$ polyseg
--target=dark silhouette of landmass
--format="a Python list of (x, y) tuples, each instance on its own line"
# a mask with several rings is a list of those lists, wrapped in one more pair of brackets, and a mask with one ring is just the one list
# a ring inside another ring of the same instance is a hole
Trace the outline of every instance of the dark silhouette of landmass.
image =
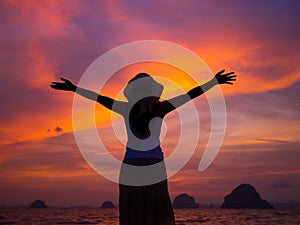
[(40, 200), (36, 200), (30, 204), (30, 208), (47, 208), (47, 207), (44, 201)]
[(114, 204), (110, 201), (107, 201), (103, 202), (100, 208), (105, 209), (112, 209), (116, 208)]
[(198, 206), (195, 201), (194, 197), (190, 196), (189, 195), (184, 193), (185, 194), (181, 194), (175, 197), (173, 204), (173, 208), (198, 208)]
[[(284, 209), (282, 210), (291, 209), (300, 209), (300, 202), (294, 201), (290, 201), (288, 202), (270, 202), (270, 204), (274, 206), (275, 209)], [(99, 206), (87, 205), (82, 205), (62, 206), (54, 206), (56, 205), (51, 206), (47, 205), (47, 208), (60, 208), (58, 209), (65, 208), (82, 208), (80, 209), (89, 208), (99, 208)], [(217, 203), (208, 204), (200, 203), (202, 204), (197, 203), (197, 202), (195, 203), (199, 205), (197, 206), (202, 209), (214, 208), (217, 209), (221, 208), (221, 205)], [(23, 209), (28, 208), (28, 205), (0, 205), (0, 209)], [(114, 207), (118, 208), (118, 204)]]
[(241, 184), (233, 190), (231, 194), (225, 196), (225, 200), (221, 207), (221, 208), (234, 209), (240, 208), (247, 209), (273, 209), (274, 207), (265, 200), (261, 199), (260, 195), (252, 185), (248, 184)]

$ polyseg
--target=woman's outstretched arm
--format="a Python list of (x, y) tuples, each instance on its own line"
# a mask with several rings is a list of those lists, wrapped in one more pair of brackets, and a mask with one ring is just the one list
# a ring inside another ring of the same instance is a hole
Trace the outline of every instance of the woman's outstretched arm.
[(160, 105), (159, 109), (161, 116), (165, 116), (168, 113), (186, 103), (192, 99), (193, 99), (201, 95), (209, 90), (213, 87), (219, 84), (228, 84), (232, 85), (234, 80), (236, 80), (236, 76), (233, 72), (225, 73), (224, 74), (225, 70), (222, 70), (217, 73), (213, 79), (202, 85), (194, 88), (187, 92), (186, 94), (180, 95), (171, 99), (167, 100), (161, 102)]
[(125, 102), (117, 101), (111, 98), (104, 96), (100, 95), (97, 93), (93, 91), (79, 87), (75, 85), (70, 81), (64, 78), (59, 78), (64, 82), (52, 82), (51, 87), (52, 88), (57, 90), (70, 91), (74, 92), (88, 99), (99, 102), (99, 103), (105, 107), (118, 113), (123, 114), (123, 110), (124, 111), (127, 104)]

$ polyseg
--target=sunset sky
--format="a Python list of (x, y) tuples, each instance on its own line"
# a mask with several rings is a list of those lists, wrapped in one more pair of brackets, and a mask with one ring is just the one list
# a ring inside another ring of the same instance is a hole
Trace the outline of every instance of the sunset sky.
[[(187, 193), (194, 196), (198, 203), (222, 203), (225, 195), (242, 182), (252, 184), (265, 200), (272, 202), (300, 201), (300, 13), (300, 0), (225, 0), (134, 1), (81, 1), (34, 1), (0, 0), (1, 31), (0, 42), (1, 51), (0, 64), (1, 83), (0, 88), (1, 107), (0, 116), (0, 205), (26, 205), (39, 198), (51, 205), (65, 206), (74, 205), (100, 205), (105, 199), (118, 203), (118, 185), (100, 176), (84, 161), (75, 141), (72, 125), (72, 115), (73, 93), (52, 90), (49, 86), (52, 81), (56, 81), (62, 76), (77, 84), (85, 71), (94, 60), (107, 51), (125, 43), (142, 40), (162, 40), (176, 43), (190, 49), (202, 58), (215, 74), (223, 68), (237, 73), (238, 81), (232, 86), (222, 85), (227, 111), (227, 130), (220, 152), (211, 166), (203, 172), (198, 172), (198, 166), (210, 134), (210, 112), (206, 96), (193, 100), (198, 110), (201, 130), (198, 144), (193, 156), (181, 171), (169, 179), (169, 189), (172, 200), (179, 193)], [(186, 91), (195, 85), (181, 70), (159, 63), (139, 63), (122, 69), (113, 75), (102, 90), (94, 90), (104, 95), (116, 97), (130, 78), (139, 72), (145, 72), (172, 80)], [(96, 109), (96, 121), (99, 135), (112, 155), (121, 161), (125, 147), (113, 136), (111, 112), (99, 105)], [(166, 158), (178, 142), (180, 126), (178, 115), (175, 111), (166, 118), (167, 130), (162, 145)], [(176, 95), (177, 91), (167, 86), (163, 97), (167, 98)]]

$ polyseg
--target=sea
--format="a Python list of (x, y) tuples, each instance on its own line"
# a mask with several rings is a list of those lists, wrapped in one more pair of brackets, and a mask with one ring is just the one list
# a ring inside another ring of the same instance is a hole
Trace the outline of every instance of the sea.
[[(300, 210), (286, 210), (266, 209), (262, 210), (240, 209), (175, 209), (176, 225), (192, 225), (196, 224), (221, 225), (266, 225), (284, 224), (289, 225), (300, 224)], [(63, 208), (31, 209), (27, 209), (0, 209), (0, 225), (8, 224), (35, 225), (43, 224), (47, 225), (56, 224), (87, 224), (110, 225), (118, 225), (118, 209), (107, 209), (87, 208), (81, 209), (75, 208)]]

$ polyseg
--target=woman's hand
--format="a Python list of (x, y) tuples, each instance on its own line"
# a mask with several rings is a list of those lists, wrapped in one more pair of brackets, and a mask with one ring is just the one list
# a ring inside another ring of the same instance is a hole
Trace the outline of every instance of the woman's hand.
[(61, 77), (60, 79), (65, 82), (52, 82), (51, 87), (52, 88), (57, 90), (72, 91), (76, 91), (76, 86), (70, 81)]
[(225, 71), (225, 69), (221, 71), (216, 74), (215, 77), (219, 84), (228, 84), (232, 85), (234, 80), (235, 81), (236, 81), (236, 77), (238, 76), (234, 75), (235, 72), (224, 73)]

